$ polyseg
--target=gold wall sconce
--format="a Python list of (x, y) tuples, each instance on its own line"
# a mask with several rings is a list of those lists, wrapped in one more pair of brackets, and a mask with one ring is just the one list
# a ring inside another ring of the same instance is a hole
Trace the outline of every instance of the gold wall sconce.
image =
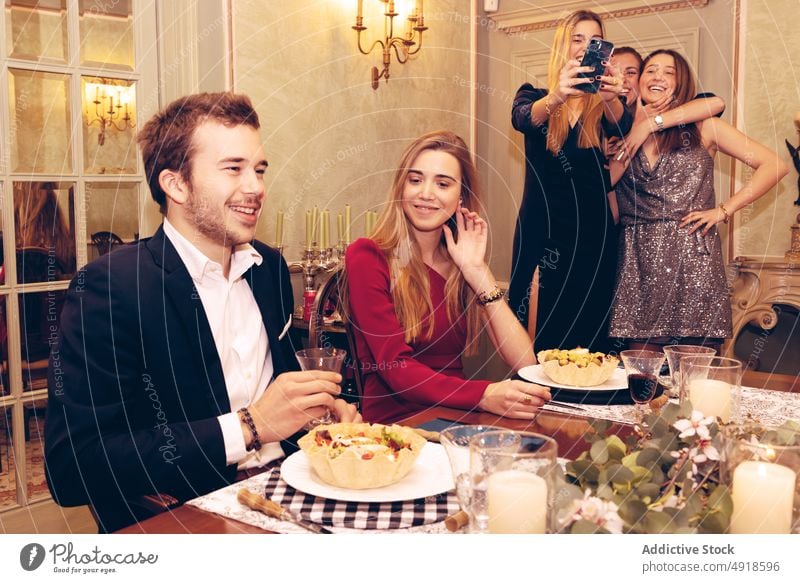
[(107, 129), (112, 127), (116, 130), (122, 132), (136, 127), (134, 114), (135, 110), (134, 102), (135, 94), (133, 85), (123, 85), (117, 84), (112, 80), (99, 79), (99, 82), (86, 82), (84, 86), (85, 96), (85, 106), (86, 122), (89, 127), (95, 124), (99, 125), (98, 143), (101, 147), (105, 142)]
[(368, 55), (378, 46), (382, 48), (383, 67), (380, 71), (377, 67), (372, 67), (372, 87), (375, 91), (379, 86), (380, 79), (384, 78), (388, 84), (390, 75), (389, 71), (392, 50), (395, 54), (397, 62), (401, 64), (406, 63), (410, 56), (418, 54), (422, 47), (422, 34), (427, 28), (424, 23), (423, 6), (423, 0), (405, 0), (409, 4), (414, 1), (414, 9), (408, 11), (406, 31), (403, 36), (394, 36), (394, 19), (400, 15), (396, 8), (396, 4), (404, 0), (367, 0), (380, 2), (384, 4), (384, 33), (382, 39), (375, 40), (367, 51), (362, 46), (362, 34), (367, 28), (363, 23), (363, 0), (358, 0), (357, 9), (356, 24), (352, 27), (357, 33), (357, 46), (361, 54)]

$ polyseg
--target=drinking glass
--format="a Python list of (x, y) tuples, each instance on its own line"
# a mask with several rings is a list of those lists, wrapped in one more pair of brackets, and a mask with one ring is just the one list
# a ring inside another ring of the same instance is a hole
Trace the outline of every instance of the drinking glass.
[(658, 376), (666, 356), (660, 352), (644, 350), (627, 350), (620, 353), (626, 371), (629, 389), (637, 411), (636, 423), (641, 423), (644, 416), (644, 405), (654, 398), (658, 384)]
[(554, 531), (554, 507), (556, 487), (557, 444), (552, 438), (536, 433), (500, 430), (481, 433), (471, 438), (470, 445), (470, 464), (471, 484), (470, 513), (473, 523), (473, 532), (515, 534), (541, 534)]
[(739, 416), (741, 394), (741, 380), (743, 369), (741, 361), (734, 359), (722, 357), (689, 356), (681, 359), (682, 383), (681, 394), (682, 402), (689, 400), (695, 410), (701, 411), (705, 415), (719, 418), (722, 422), (737, 421)]
[[(302, 371), (319, 370), (333, 372), (341, 374), (342, 365), (346, 356), (347, 351), (335, 348), (310, 348), (308, 349), (298, 350), (295, 354)], [(325, 413), (322, 417), (310, 420), (304, 428), (308, 430), (319, 425), (333, 423), (335, 420), (330, 410), (327, 408)]]
[(474, 436), (491, 431), (498, 431), (498, 427), (482, 425), (463, 425), (449, 428), (440, 432), (440, 442), (447, 453), (453, 475), (457, 496), (461, 510), (470, 515), (471, 482), (470, 473), (470, 441)]
[(681, 358), (691, 356), (705, 357), (710, 361), (716, 353), (716, 349), (710, 347), (694, 345), (669, 345), (664, 347), (664, 352), (667, 358), (670, 373), (671, 385), (669, 396), (673, 398), (680, 398), (681, 388), (682, 383), (681, 376)]

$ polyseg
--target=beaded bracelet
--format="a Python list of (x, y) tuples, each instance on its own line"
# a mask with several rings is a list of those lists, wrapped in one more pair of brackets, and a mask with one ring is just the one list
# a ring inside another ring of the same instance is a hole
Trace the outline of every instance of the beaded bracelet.
[(259, 435), (252, 417), (248, 409), (246, 408), (241, 408), (238, 412), (242, 421), (246, 424), (252, 435), (252, 441), (250, 445), (246, 447), (246, 451), (258, 451), (262, 448), (262, 444)]
[(729, 222), (730, 216), (726, 209), (725, 210), (724, 204), (720, 203), (719, 207), (721, 211), (722, 211), (724, 215), (724, 219), (723, 220), (724, 224), (728, 224)]
[(506, 292), (497, 286), (495, 286), (493, 290), (479, 294), (476, 299), (477, 299), (478, 303), (484, 306), (499, 300), (504, 297)]

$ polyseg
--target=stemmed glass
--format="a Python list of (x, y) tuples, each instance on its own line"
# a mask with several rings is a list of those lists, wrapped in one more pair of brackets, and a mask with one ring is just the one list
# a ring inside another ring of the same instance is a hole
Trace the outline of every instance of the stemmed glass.
[(669, 367), (671, 384), (670, 393), (670, 397), (680, 398), (680, 394), (682, 385), (681, 366), (681, 360), (685, 357), (706, 357), (709, 363), (716, 353), (716, 349), (707, 346), (691, 345), (669, 345), (664, 347), (664, 352), (666, 355)]
[[(344, 350), (336, 348), (310, 348), (308, 349), (298, 350), (295, 354), (302, 371), (318, 370), (334, 372), (341, 374), (342, 365), (346, 356), (347, 352)], [(310, 420), (303, 429), (309, 430), (319, 425), (328, 424), (336, 422), (329, 408), (322, 417)]]
[(630, 393), (636, 407), (637, 414), (636, 422), (641, 423), (644, 417), (645, 410), (643, 406), (655, 396), (658, 384), (658, 375), (666, 357), (663, 353), (645, 350), (627, 350), (620, 353), (626, 371)]

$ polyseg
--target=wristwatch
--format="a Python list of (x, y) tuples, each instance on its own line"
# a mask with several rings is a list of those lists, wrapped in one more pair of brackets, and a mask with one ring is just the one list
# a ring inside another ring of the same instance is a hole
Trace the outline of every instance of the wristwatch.
[(657, 131), (661, 132), (662, 131), (664, 130), (664, 122), (663, 117), (659, 114), (654, 117), (654, 121), (657, 127)]

